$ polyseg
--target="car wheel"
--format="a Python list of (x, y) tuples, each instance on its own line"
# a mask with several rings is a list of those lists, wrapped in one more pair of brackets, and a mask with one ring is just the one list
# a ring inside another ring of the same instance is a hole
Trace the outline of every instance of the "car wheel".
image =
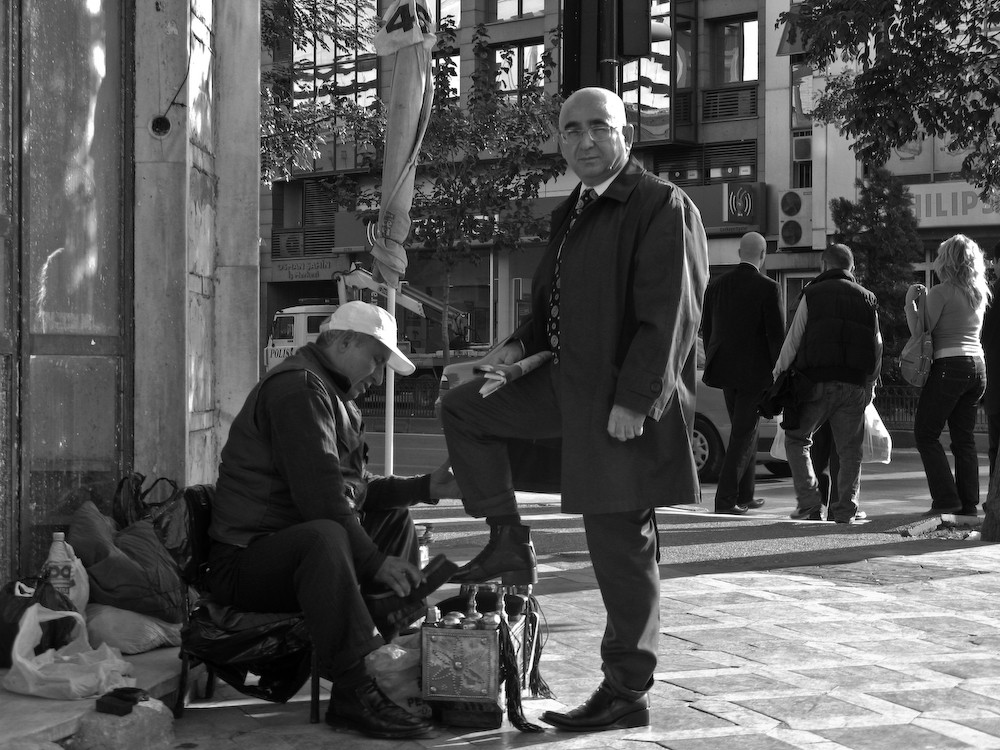
[(766, 461), (764, 464), (765, 468), (773, 475), (780, 478), (786, 478), (791, 477), (791, 472), (790, 465), (784, 461), (776, 461)]
[(699, 478), (703, 482), (714, 482), (718, 480), (724, 458), (725, 449), (718, 433), (709, 421), (700, 415), (696, 414), (691, 441), (693, 454)]

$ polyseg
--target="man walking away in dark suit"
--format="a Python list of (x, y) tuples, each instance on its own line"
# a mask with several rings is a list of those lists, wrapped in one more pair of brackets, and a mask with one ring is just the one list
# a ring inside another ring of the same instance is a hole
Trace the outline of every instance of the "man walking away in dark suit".
[(700, 491), (690, 442), (695, 403), (697, 334), (708, 271), (707, 240), (699, 210), (682, 190), (648, 172), (630, 153), (635, 133), (619, 96), (603, 88), (584, 88), (567, 97), (559, 117), (562, 154), (582, 184), (552, 213), (553, 236), (533, 278), (531, 315), (497, 356), (497, 362), (509, 363), (527, 355), (550, 352), (551, 360), (483, 398), (479, 378), (446, 393), (442, 402), (442, 418), (449, 454), (467, 514), (487, 519), (490, 543), (451, 579), (469, 583), (497, 578), (510, 582), (533, 582), (537, 576), (533, 548), (517, 508), (507, 447), (508, 438), (561, 438), (562, 512), (582, 514), (588, 549), (608, 618), (601, 644), (603, 682), (583, 705), (567, 712), (545, 711), (541, 719), (565, 731), (596, 731), (649, 725), (649, 692), (657, 660), (659, 625), (659, 547), (655, 507), (694, 502)]
[(758, 232), (748, 232), (740, 240), (738, 266), (710, 283), (706, 292), (702, 329), (706, 350), (706, 361), (703, 378), (706, 385), (722, 389), (731, 424), (730, 437), (716, 492), (715, 513), (741, 514), (764, 505), (764, 499), (754, 498), (758, 427), (759, 419), (757, 408), (761, 393), (772, 384), (772, 369), (780, 351), (784, 336), (783, 314), (778, 283), (761, 273), (766, 254), (766, 241)]

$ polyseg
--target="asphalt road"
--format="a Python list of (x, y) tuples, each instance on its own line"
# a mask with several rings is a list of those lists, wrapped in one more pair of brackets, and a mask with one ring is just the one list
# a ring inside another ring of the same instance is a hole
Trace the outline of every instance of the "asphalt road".
[[(855, 562), (876, 556), (905, 554), (956, 548), (970, 542), (905, 536), (900, 532), (923, 520), (920, 514), (930, 507), (930, 499), (919, 457), (914, 449), (896, 449), (890, 464), (864, 464), (860, 504), (869, 516), (866, 521), (848, 526), (823, 522), (793, 521), (788, 516), (796, 505), (791, 480), (774, 477), (759, 466), (757, 495), (767, 500), (765, 507), (740, 517), (712, 514), (715, 484), (706, 484), (702, 490), (702, 504), (661, 509), (658, 513), (663, 575), (687, 575), (710, 572)], [(559, 513), (559, 495), (535, 493), (517, 493), (522, 514), (530, 525), (540, 564), (549, 562), (562, 568), (590, 566), (579, 517)], [(417, 506), (414, 514), (418, 523), (433, 523), (432, 553), (444, 552), (459, 563), (470, 558), (486, 543), (487, 529), (482, 520), (468, 519), (458, 501), (444, 501), (438, 506)], [(441, 435), (396, 435), (394, 473), (403, 475), (428, 472), (447, 458)], [(372, 471), (382, 472), (383, 446), (381, 434), (369, 435)], [(989, 475), (983, 460), (980, 475), (984, 500)]]

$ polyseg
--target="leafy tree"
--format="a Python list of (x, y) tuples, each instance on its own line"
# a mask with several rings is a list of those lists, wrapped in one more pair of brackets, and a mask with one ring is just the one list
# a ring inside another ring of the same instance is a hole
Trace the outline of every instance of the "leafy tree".
[(266, 185), (290, 178), (293, 168), (309, 169), (313, 158), (318, 157), (318, 150), (343, 114), (344, 104), (325, 87), (303, 88), (303, 81), (312, 81), (312, 76), (300, 77), (298, 71), (312, 68), (311, 53), (315, 47), (352, 54), (370, 44), (377, 27), (374, 0), (263, 0), (261, 7), (261, 42), (263, 51), (271, 53), (272, 63), (263, 67), (261, 76), (261, 182)]
[(993, 0), (807, 0), (778, 16), (778, 24), (791, 23), (793, 37), (800, 35), (809, 63), (823, 70), (839, 59), (851, 64), (846, 71), (830, 76), (813, 116), (822, 121), (835, 123), (844, 134), (854, 139), (852, 147), (866, 165), (884, 165), (892, 149), (916, 139), (922, 131), (943, 139), (954, 152), (970, 151), (963, 161), (962, 177), (980, 189), (983, 201), (1000, 207), (1000, 56), (1000, 4)]
[(856, 203), (842, 197), (831, 201), (831, 212), (835, 227), (834, 241), (848, 245), (855, 254), (856, 267), (855, 272), (859, 283), (874, 292), (878, 299), (880, 328), (884, 343), (882, 378), (884, 382), (902, 383), (899, 373), (898, 356), (910, 335), (903, 310), (905, 293), (913, 278), (912, 264), (923, 258), (923, 246), (917, 230), (917, 222), (912, 210), (913, 200), (902, 181), (883, 168), (874, 169), (868, 180), (856, 182), (861, 195)]
[[(472, 48), (476, 64), (464, 104), (450, 86), (456, 72), (451, 56), (455, 53), (455, 26), (446, 18), (439, 29), (439, 49), (443, 54), (435, 71), (433, 108), (419, 158), (411, 216), (412, 257), (436, 260), (445, 270), (443, 304), (449, 304), (450, 275), (460, 263), (478, 263), (485, 257), (481, 247), (488, 245), (499, 250), (520, 249), (526, 236), (548, 237), (548, 217), (536, 218), (530, 207), (545, 182), (565, 172), (565, 163), (555, 150), (545, 148), (557, 130), (560, 99), (543, 88), (554, 66), (550, 56), (544, 55), (536, 69), (526, 72), (516, 93), (503, 90), (500, 81), (508, 76), (515, 61), (507, 52), (496, 65), (486, 26), (480, 25), (473, 31)], [(356, 143), (370, 146), (367, 176), (338, 176), (325, 181), (334, 201), (374, 221), (380, 205), (380, 182), (384, 141), (384, 112), (380, 105), (366, 110), (356, 109), (343, 117), (348, 132)], [(448, 326), (442, 325), (442, 347), (447, 362), (449, 355)]]

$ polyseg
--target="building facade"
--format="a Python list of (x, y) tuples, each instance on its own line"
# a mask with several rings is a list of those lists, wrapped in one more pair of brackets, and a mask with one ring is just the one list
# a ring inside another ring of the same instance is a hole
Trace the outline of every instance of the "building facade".
[(16, 0), (0, 7), (0, 251), (0, 567), (4, 579), (38, 572), (54, 530), (65, 530), (73, 509), (86, 498), (108, 510), (119, 477), (131, 470), (184, 483), (215, 481), (220, 445), (258, 370), (259, 8), (253, 3), (194, 0), (183, 3), (133, 3), (104, 0)]
[[(517, 66), (528, 67), (548, 47), (559, 64), (551, 89), (566, 93), (576, 85), (610, 80), (624, 99), (637, 134), (634, 153), (648, 169), (682, 186), (700, 207), (708, 230), (713, 273), (737, 263), (738, 238), (748, 230), (760, 231), (769, 241), (768, 273), (778, 280), (789, 308), (819, 266), (819, 254), (835, 231), (828, 206), (838, 196), (856, 200), (863, 169), (836, 128), (812, 121), (813, 93), (824, 85), (777, 22), (780, 13), (789, 9), (789, 0), (648, 0), (648, 18), (654, 23), (648, 55), (620, 60), (613, 75), (600, 70), (598, 17), (610, 4), (583, 0), (434, 0), (430, 9), (436, 19), (451, 15), (458, 22), (460, 49), (460, 94), (465, 94), (474, 61), (469, 48), (473, 26), (484, 22), (497, 49), (511, 49)], [(331, 142), (311, 167), (262, 196), (261, 347), (274, 311), (305, 298), (331, 298), (330, 274), (359, 262), (370, 267), (368, 229), (349, 213), (332, 208), (317, 185), (322, 177), (358, 169), (353, 145)], [(962, 155), (948, 155), (929, 138), (898, 152), (887, 166), (909, 183), (929, 259), (940, 241), (961, 230), (989, 248), (1000, 238), (995, 215), (956, 174)], [(525, 310), (530, 280), (543, 245), (528, 242), (520, 253), (506, 255), (483, 248), (483, 263), (460, 268), (452, 277), (451, 302), (470, 314), (465, 340), (487, 346), (509, 334)], [(370, 49), (351, 59), (330, 55), (316, 79), (337, 78), (341, 91), (362, 101), (386, 92), (392, 72), (381, 68)], [(439, 346), (438, 325), (401, 311), (404, 331), (417, 350)], [(414, 258), (405, 281), (438, 298), (442, 296), (442, 270)], [(572, 191), (577, 181), (571, 174), (543, 186), (535, 211), (545, 213)], [(567, 32), (560, 43), (551, 34), (559, 26)], [(656, 31), (669, 26), (669, 40)], [(619, 14), (630, 3), (617, 3)]]

